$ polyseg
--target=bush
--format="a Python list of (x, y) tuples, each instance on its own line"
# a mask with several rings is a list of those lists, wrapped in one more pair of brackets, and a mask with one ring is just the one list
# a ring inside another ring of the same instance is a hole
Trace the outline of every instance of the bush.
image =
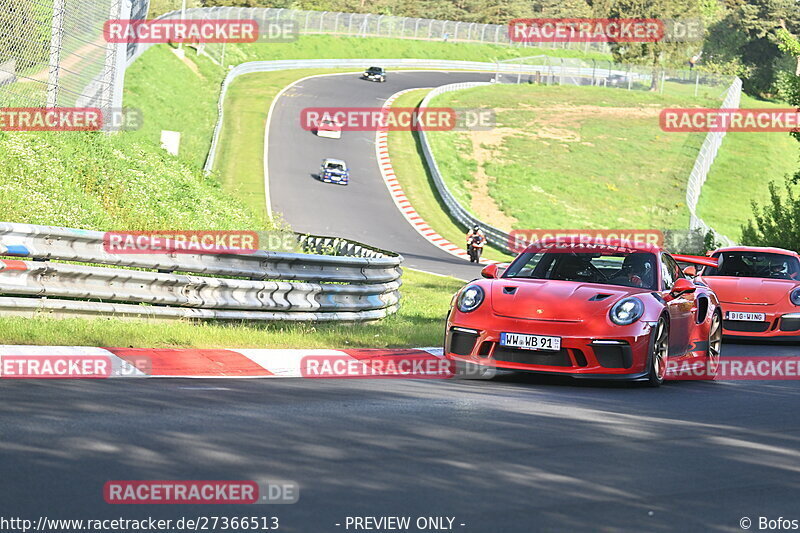
[(779, 247), (791, 250), (800, 250), (800, 201), (797, 197), (795, 191), (797, 186), (792, 178), (787, 178), (785, 184), (785, 194), (781, 195), (775, 182), (769, 183), (770, 202), (761, 208), (756, 202), (752, 203), (754, 218), (742, 226), (742, 243), (751, 246), (766, 246)]

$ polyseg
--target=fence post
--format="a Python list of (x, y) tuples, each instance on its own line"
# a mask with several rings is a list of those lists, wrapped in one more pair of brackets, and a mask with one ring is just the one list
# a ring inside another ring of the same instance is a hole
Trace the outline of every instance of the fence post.
[(53, 16), (51, 26), (51, 36), (49, 62), (49, 70), (47, 96), (47, 107), (56, 107), (58, 103), (59, 81), (60, 55), (62, 47), (63, 33), (63, 22), (65, 13), (64, 6), (65, 0), (53, 0)]

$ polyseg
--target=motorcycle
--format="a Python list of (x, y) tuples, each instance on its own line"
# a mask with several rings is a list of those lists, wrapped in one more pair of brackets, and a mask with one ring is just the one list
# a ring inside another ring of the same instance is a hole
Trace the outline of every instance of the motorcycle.
[(470, 238), (467, 244), (467, 248), (468, 254), (470, 258), (470, 262), (474, 263), (478, 263), (480, 259), (485, 242), (485, 239), (479, 235), (475, 235)]

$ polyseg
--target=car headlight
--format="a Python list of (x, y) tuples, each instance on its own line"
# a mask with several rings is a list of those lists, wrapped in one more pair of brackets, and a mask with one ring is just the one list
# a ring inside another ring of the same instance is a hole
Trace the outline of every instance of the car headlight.
[(617, 302), (611, 309), (609, 314), (611, 321), (618, 325), (627, 325), (631, 324), (640, 318), (644, 312), (644, 305), (640, 299), (635, 297), (627, 297)]
[(483, 301), (485, 296), (484, 290), (478, 285), (467, 286), (459, 295), (457, 302), (457, 306), (460, 311), (467, 313), (473, 311), (479, 307)]
[(798, 287), (793, 290), (790, 294), (790, 299), (793, 304), (797, 306), (800, 306), (800, 287)]

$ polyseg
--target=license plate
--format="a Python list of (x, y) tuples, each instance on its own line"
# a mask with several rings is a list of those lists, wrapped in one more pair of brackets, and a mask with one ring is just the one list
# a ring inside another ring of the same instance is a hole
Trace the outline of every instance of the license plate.
[(531, 350), (554, 351), (559, 351), (561, 347), (561, 337), (557, 337), (510, 333), (501, 333), (500, 345)]
[(741, 321), (765, 321), (766, 315), (762, 313), (742, 312), (726, 311), (726, 320)]

